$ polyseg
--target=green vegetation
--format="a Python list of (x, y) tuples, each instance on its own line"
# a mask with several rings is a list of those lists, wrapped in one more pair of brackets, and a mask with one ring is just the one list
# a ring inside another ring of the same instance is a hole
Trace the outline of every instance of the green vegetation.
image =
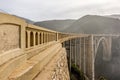
[(97, 79), (100, 80), (107, 80), (105, 77), (101, 76)]
[(75, 67), (75, 64), (72, 64), (71, 67), (70, 79), (73, 80), (85, 80), (85, 76), (84, 75), (79, 69), (76, 65)]

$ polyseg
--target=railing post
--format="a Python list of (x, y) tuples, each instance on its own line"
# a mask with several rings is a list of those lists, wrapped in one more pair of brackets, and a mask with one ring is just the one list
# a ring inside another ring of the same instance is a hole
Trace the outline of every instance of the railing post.
[(33, 42), (34, 40), (33, 45), (34, 47), (36, 44), (36, 32), (33, 32), (33, 37), (34, 39)]
[(26, 32), (25, 28), (27, 27), (24, 27), (28, 25), (26, 23), (23, 25), (21, 25), (21, 29), (20, 32), (21, 30), (20, 34), (21, 32), (20, 41), (21, 41), (20, 44), (20, 48), (24, 50), (26, 47), (25, 34), (25, 30)]
[(30, 46), (30, 31), (27, 31), (28, 38), (27, 45), (28, 49)]
[(38, 32), (38, 42), (37, 42), (39, 46), (40, 42), (40, 32)]
[(59, 37), (58, 32), (56, 34), (56, 41), (58, 41)]
[(43, 32), (41, 32), (41, 44), (43, 44)]

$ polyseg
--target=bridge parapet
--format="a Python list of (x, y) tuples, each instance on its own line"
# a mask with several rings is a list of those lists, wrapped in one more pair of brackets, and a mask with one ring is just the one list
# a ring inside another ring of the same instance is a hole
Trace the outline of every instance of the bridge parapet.
[[(23, 20), (14, 16), (6, 14), (0, 13), (0, 43), (1, 41), (0, 50), (0, 80), (17, 80), (10, 77), (11, 74), (14, 74), (14, 71), (20, 67), (25, 64), (29, 62), (27, 61), (30, 60), (35, 56), (39, 54), (43, 51), (52, 46), (56, 44), (56, 42), (60, 42), (63, 39), (71, 38), (78, 37), (78, 34), (77, 36), (73, 34), (63, 33), (47, 29), (30, 24), (27, 23)], [(55, 55), (50, 55), (52, 56), (48, 58), (49, 60), (53, 58), (51, 57)], [(46, 64), (47, 62), (43, 63)], [(46, 55), (42, 54), (43, 55), (45, 56)], [(35, 76), (34, 74), (33, 76)]]

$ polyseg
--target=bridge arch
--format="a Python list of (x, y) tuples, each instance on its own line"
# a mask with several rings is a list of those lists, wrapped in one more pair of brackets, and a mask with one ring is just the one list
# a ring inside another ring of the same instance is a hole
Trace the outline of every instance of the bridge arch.
[(101, 43), (103, 46), (103, 60), (109, 61), (111, 57), (111, 47), (108, 45), (110, 44), (107, 38), (103, 37), (102, 37), (96, 42), (98, 43), (94, 46), (96, 46), (95, 49), (95, 60), (96, 58), (97, 52), (100, 46)]

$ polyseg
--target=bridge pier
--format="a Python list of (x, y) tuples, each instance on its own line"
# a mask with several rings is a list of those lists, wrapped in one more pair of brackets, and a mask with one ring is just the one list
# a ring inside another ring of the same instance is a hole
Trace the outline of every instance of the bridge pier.
[(94, 80), (95, 76), (94, 69), (94, 48), (93, 35), (90, 35), (88, 38), (88, 47), (87, 45), (88, 49), (88, 52), (86, 54), (87, 58), (86, 59), (86, 73), (87, 77), (91, 80)]
[(79, 59), (79, 68), (81, 71), (81, 67), (82, 63), (81, 65), (82, 61), (82, 55), (81, 42), (81, 38), (79, 38), (79, 56), (80, 54)]
[(85, 37), (82, 37), (80, 40), (80, 57), (81, 55), (80, 60), (80, 67), (82, 68), (80, 68), (83, 73), (86, 74), (86, 59), (85, 61), (86, 57), (86, 53), (85, 49), (86, 51), (85, 47), (86, 49), (85, 41)]
[(76, 43), (76, 39), (74, 39), (74, 46), (75, 44), (74, 49), (74, 55), (75, 65), (77, 65), (77, 52), (76, 49), (77, 49), (76, 45), (77, 47)]
[(70, 47), (69, 51), (70, 49), (69, 54), (69, 67), (71, 73), (71, 62), (72, 58), (71, 60), (72, 53), (71, 42), (71, 40), (69, 40), (69, 49)]

